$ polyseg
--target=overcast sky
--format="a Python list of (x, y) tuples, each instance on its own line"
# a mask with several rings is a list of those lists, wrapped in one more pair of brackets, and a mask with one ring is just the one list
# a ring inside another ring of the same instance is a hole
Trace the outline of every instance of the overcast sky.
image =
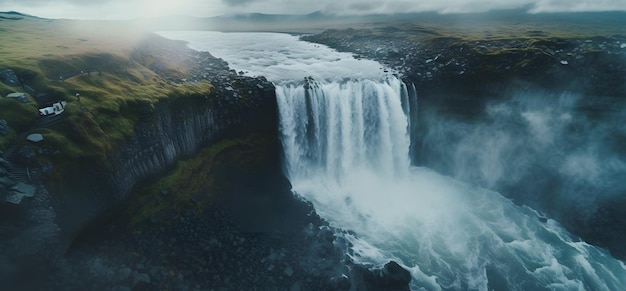
[(0, 0), (0, 11), (17, 11), (45, 18), (113, 19), (127, 19), (131, 18), (159, 16), (171, 14), (197, 16), (212, 16), (230, 14), (256, 12), (278, 14), (305, 14), (317, 11), (338, 14), (357, 14), (432, 11), (446, 13), (469, 12), (479, 12), (493, 9), (526, 8), (531, 12), (607, 11), (616, 10), (626, 11), (626, 0), (377, 0), (222, 0)]

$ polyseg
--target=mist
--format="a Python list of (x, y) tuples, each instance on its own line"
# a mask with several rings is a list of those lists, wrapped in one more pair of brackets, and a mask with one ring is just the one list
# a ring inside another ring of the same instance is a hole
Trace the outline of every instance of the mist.
[(327, 14), (340, 15), (353, 15), (386, 14), (421, 12), (456, 13), (469, 13), (508, 9), (522, 9), (530, 13), (619, 11), (626, 11), (626, 2), (621, 0), (604, 0), (600, 1), (580, 0), (565, 1), (561, 0), (501, 0), (497, 1), (479, 0), (424, 1), (396, 0), (389, 1), (357, 0), (340, 1), (326, 0), (313, 1), (299, 0), (229, 0), (201, 1), (197, 0), (157, 1), (136, 0), (126, 1), (115, 0), (97, 1), (55, 0), (48, 1), (38, 0), (0, 0), (0, 10), (11, 10), (48, 18), (93, 19), (131, 19), (145, 17), (156, 17), (178, 15), (205, 17), (251, 13), (282, 14), (307, 14), (319, 11)]
[[(503, 94), (506, 98), (486, 104), (482, 117), (477, 120), (464, 120), (451, 118), (435, 113), (427, 113), (423, 118), (428, 123), (428, 131), (421, 139), (422, 149), (420, 155), (421, 163), (461, 180), (490, 189), (495, 189), (520, 204), (529, 205), (564, 223), (573, 227), (592, 224), (599, 211), (603, 211), (600, 206), (619, 201), (626, 191), (626, 153), (623, 148), (626, 141), (626, 115), (623, 108), (611, 103), (611, 98), (588, 96), (572, 92), (554, 92), (537, 89), (511, 89)], [(609, 112), (599, 114), (600, 110)]]

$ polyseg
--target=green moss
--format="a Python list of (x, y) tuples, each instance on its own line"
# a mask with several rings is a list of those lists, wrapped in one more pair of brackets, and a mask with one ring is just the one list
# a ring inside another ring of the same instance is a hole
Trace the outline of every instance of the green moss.
[(19, 131), (24, 129), (28, 127), (38, 116), (37, 109), (35, 105), (31, 103), (23, 103), (14, 99), (1, 97), (0, 100), (0, 114), (1, 118), (5, 119), (11, 122), (10, 126), (15, 129)]
[(174, 211), (179, 213), (186, 210), (201, 212), (206, 204), (219, 203), (223, 199), (222, 195), (231, 184), (236, 182), (229, 175), (230, 168), (236, 168), (238, 174), (258, 174), (265, 169), (274, 146), (275, 141), (269, 136), (253, 135), (244, 138), (223, 140), (202, 150), (191, 158), (177, 162), (173, 169), (157, 181), (143, 186), (135, 190), (131, 195), (131, 201), (125, 212), (131, 222), (131, 225), (136, 225), (168, 211)]
[(6, 149), (7, 144), (18, 135), (18, 133), (22, 132), (28, 128), (38, 117), (37, 109), (33, 103), (23, 103), (17, 100), (3, 97), (0, 97), (0, 119), (4, 119), (7, 120), (9, 128), (9, 136), (0, 136), (0, 149)]
[(64, 135), (60, 134), (56, 131), (49, 129), (37, 129), (36, 132), (43, 135), (44, 139), (39, 145), (42, 147), (54, 149), (62, 149), (63, 156), (66, 158), (75, 159), (84, 156), (83, 149), (79, 147), (73, 142)]
[[(137, 122), (152, 119), (156, 102), (176, 100), (186, 108), (193, 107), (213, 94), (215, 88), (207, 81), (184, 84), (174, 84), (169, 80), (177, 80), (189, 73), (185, 67), (190, 63), (183, 43), (166, 40), (122, 22), (74, 21), (27, 18), (19, 21), (0, 22), (3, 40), (0, 44), (0, 69), (11, 69), (32, 88), (49, 96), (49, 101), (66, 100), (65, 120), (46, 128), (31, 128), (39, 117), (36, 104), (23, 104), (16, 101), (0, 98), (0, 118), (8, 121), (11, 133), (6, 137), (0, 137), (0, 149), (4, 148), (20, 135), (29, 132), (38, 132), (44, 135), (45, 141), (31, 146), (44, 148), (59, 153), (51, 157), (37, 157), (55, 164), (55, 172), (48, 177), (47, 185), (56, 185), (51, 189), (60, 189), (63, 179), (81, 179), (81, 166), (88, 164), (93, 168), (103, 168), (108, 157), (120, 143), (133, 135)], [(0, 93), (20, 92), (25, 89), (12, 87), (0, 83)]]

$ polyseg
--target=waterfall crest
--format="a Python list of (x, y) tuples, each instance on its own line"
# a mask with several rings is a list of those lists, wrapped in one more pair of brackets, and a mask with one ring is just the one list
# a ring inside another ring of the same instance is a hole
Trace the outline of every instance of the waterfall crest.
[(281, 132), (286, 155), (287, 173), (293, 179), (315, 175), (322, 175), (335, 182), (339, 182), (355, 170), (373, 170), (392, 176), (405, 176), (409, 168), (409, 121), (407, 117), (409, 112), (409, 94), (405, 85), (395, 77), (390, 77), (384, 83), (370, 80), (321, 83), (309, 78), (303, 85), (278, 85), (276, 89), (281, 120)]

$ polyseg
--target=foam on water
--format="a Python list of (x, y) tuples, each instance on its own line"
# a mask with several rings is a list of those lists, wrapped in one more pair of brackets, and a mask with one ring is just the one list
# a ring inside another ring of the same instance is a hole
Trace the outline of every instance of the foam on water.
[(251, 76), (263, 76), (277, 83), (296, 81), (300, 81), (307, 77), (312, 77), (318, 80), (333, 80), (347, 77), (352, 78), (382, 79), (386, 74), (381, 64), (368, 60), (357, 60), (348, 53), (341, 53), (322, 45), (299, 41), (298, 36), (274, 33), (227, 33), (208, 31), (166, 31), (158, 33), (167, 38), (187, 41), (189, 46), (197, 50), (208, 51), (215, 56), (226, 60), (232, 68), (238, 71), (242, 71)]
[[(604, 250), (587, 244), (570, 235), (556, 221), (541, 222), (537, 213), (531, 209), (517, 206), (497, 193), (470, 185), (439, 174), (427, 168), (411, 167), (409, 163), (408, 103), (416, 103), (416, 96), (397, 78), (383, 74), (368, 75), (348, 67), (333, 72), (333, 64), (363, 62), (321, 46), (301, 42), (292, 36), (276, 34), (223, 34), (201, 32), (187, 33), (168, 33), (168, 37), (190, 41), (192, 47), (210, 52), (225, 59), (237, 70), (247, 71), (254, 75), (265, 75), (275, 82), (280, 115), (280, 130), (286, 158), (286, 170), (296, 192), (314, 203), (319, 214), (337, 227), (353, 230), (357, 235), (343, 234), (353, 245), (350, 255), (358, 262), (381, 264), (393, 258), (410, 270), (413, 277), (412, 289), (439, 290), (445, 289), (576, 290), (626, 290), (626, 267)], [(532, 122), (543, 122), (535, 116), (527, 116)], [(221, 56), (220, 48), (228, 48)], [(371, 68), (379, 69), (381, 65), (375, 64)], [(315, 78), (303, 81), (308, 75)]]

